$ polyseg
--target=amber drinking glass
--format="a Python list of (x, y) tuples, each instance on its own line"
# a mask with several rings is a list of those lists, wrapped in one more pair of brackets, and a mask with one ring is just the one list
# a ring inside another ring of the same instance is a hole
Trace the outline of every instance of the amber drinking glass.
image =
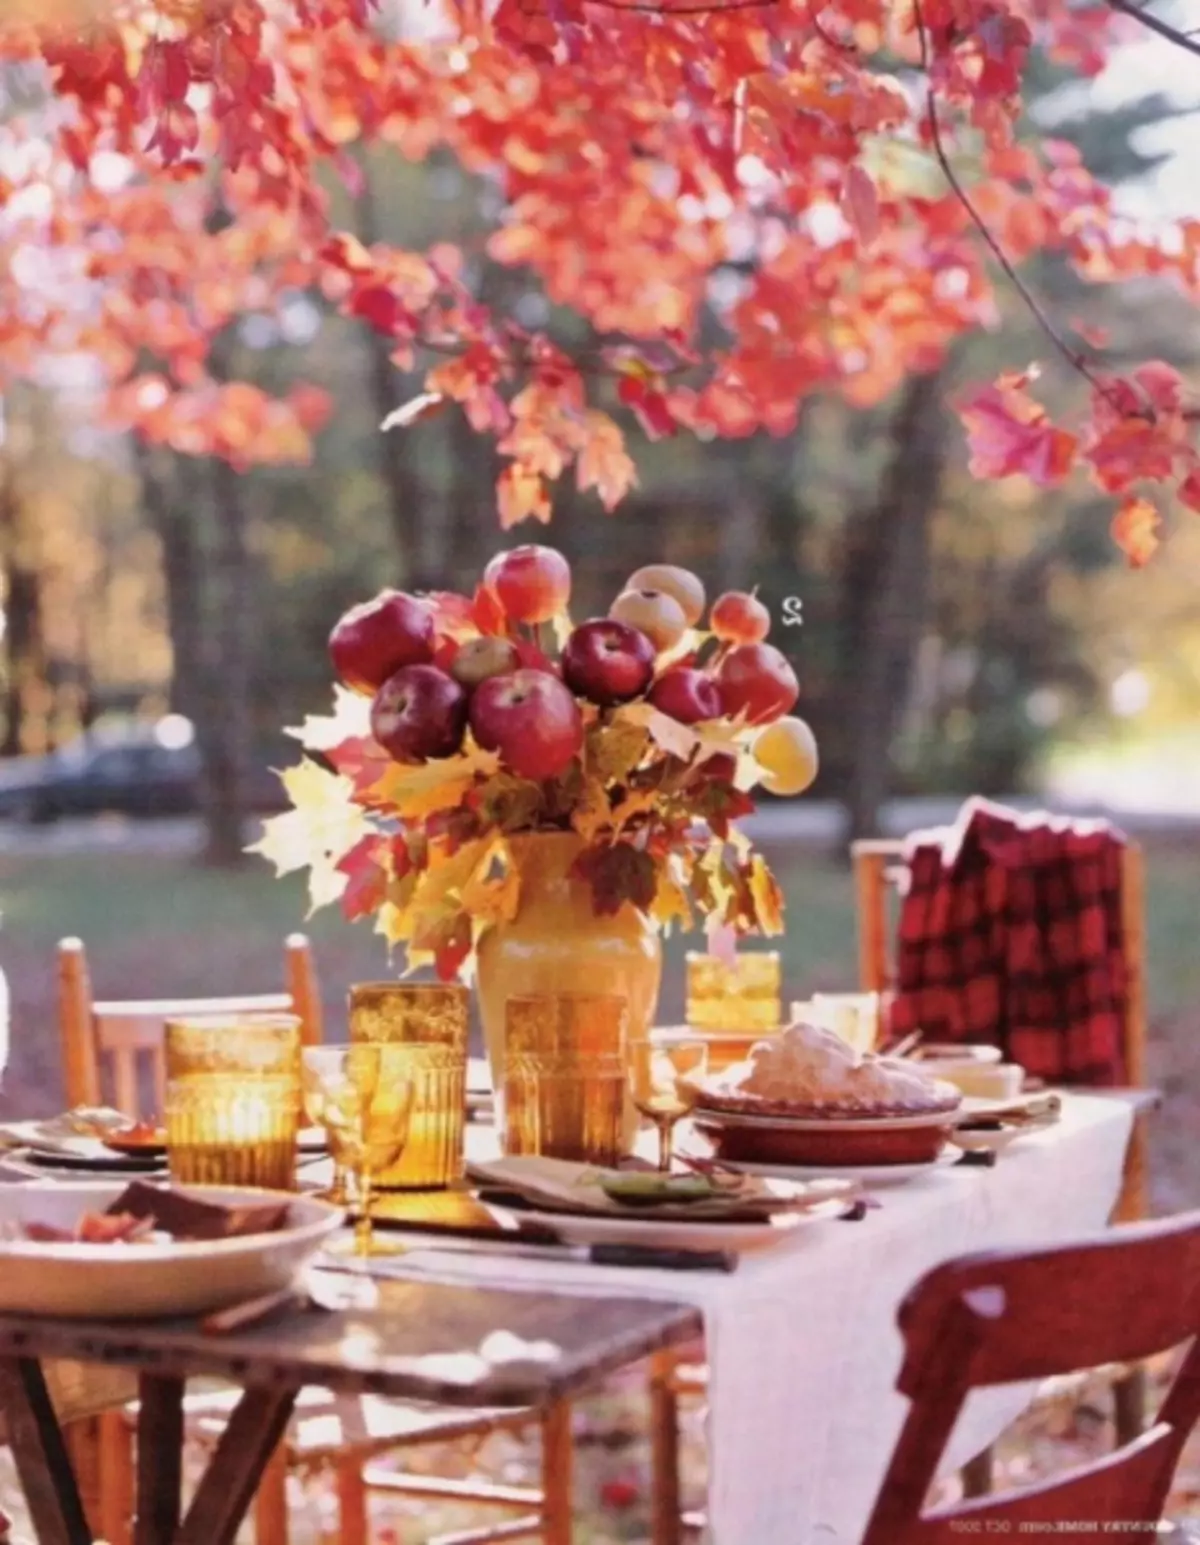
[(272, 1015), (249, 1018), (211, 1016), (167, 1022), (164, 1039), (168, 1160), (172, 1178), (180, 1183), (259, 1186), (290, 1190), (295, 1184), (296, 1142), (300, 1111), (300, 1021), (293, 1015)]
[(605, 1165), (615, 1164), (622, 1156), (626, 1094), (627, 999), (616, 995), (555, 994), (508, 998), (506, 1006), (505, 1070), (501, 1101), (504, 1150), (508, 1155), (533, 1154)]
[(629, 1042), (628, 1071), (630, 1093), (637, 1110), (656, 1126), (659, 1138), (658, 1168), (665, 1173), (671, 1166), (673, 1133), (678, 1121), (695, 1107), (701, 1082), (707, 1073), (709, 1048), (707, 1042), (698, 1037), (645, 1035)]
[(782, 975), (779, 954), (773, 951), (739, 953), (731, 965), (709, 953), (689, 952), (686, 957), (687, 1022), (690, 1027), (703, 1030), (752, 1031), (772, 1031), (780, 1025)]
[(407, 1139), (413, 1104), (410, 1047), (362, 1042), (344, 1046), (324, 1046), (304, 1048), (303, 1061), (306, 1101), (324, 1126), (332, 1158), (355, 1178), (357, 1189), (356, 1250), (363, 1256), (373, 1252), (372, 1195), (379, 1176), (400, 1161)]
[(465, 988), (450, 984), (424, 983), (365, 983), (352, 986), (349, 998), (350, 1041), (401, 1044), (412, 1048), (413, 1103), (408, 1141), (400, 1162), (377, 1178), (382, 1189), (429, 1189), (449, 1186), (463, 1178), (464, 1156), (469, 995)]

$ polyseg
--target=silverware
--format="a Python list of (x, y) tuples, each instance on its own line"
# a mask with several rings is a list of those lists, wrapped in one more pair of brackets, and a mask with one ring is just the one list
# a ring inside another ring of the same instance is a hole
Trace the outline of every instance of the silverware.
[(886, 1044), (879, 1051), (879, 1055), (891, 1058), (903, 1058), (910, 1055), (919, 1045), (923, 1039), (923, 1031), (916, 1030), (890, 1044)]

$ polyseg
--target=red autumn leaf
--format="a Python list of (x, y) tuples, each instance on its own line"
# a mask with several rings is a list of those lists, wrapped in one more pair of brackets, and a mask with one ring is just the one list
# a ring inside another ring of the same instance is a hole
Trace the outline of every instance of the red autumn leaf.
[(1122, 502), (1111, 524), (1112, 536), (1125, 555), (1131, 567), (1140, 568), (1147, 564), (1160, 546), (1159, 529), (1162, 523), (1159, 513), (1149, 501), (1141, 497), (1129, 497)]
[(868, 246), (874, 242), (880, 233), (880, 215), (878, 191), (872, 178), (859, 164), (853, 163), (847, 170), (842, 189), (842, 210), (861, 242)]
[(382, 864), (389, 840), (381, 835), (369, 835), (360, 840), (336, 865), (337, 869), (348, 876), (348, 882), (341, 898), (341, 909), (346, 919), (351, 922), (374, 914), (385, 898), (389, 876)]
[(654, 861), (648, 853), (625, 842), (587, 847), (578, 855), (571, 872), (589, 884), (596, 913), (601, 916), (617, 914), (626, 902), (646, 912), (654, 902), (657, 886), (657, 875)]
[(355, 291), (347, 308), (351, 314), (365, 321), (378, 332), (388, 336), (397, 336), (415, 331), (416, 318), (403, 304), (396, 293), (383, 284), (365, 284)]
[(470, 917), (465, 913), (461, 913), (449, 923), (436, 930), (436, 936), (425, 946), (433, 949), (435, 972), (441, 981), (456, 981), (463, 964), (472, 951), (472, 931)]
[(653, 441), (676, 433), (676, 423), (657, 378), (652, 377), (648, 380), (640, 374), (623, 375), (618, 388), (618, 395), (621, 401), (631, 408), (648, 437)]
[(493, 593), (481, 584), (476, 590), (470, 605), (470, 618), (480, 633), (491, 636), (505, 634), (508, 630), (507, 617), (500, 602)]
[(1002, 381), (980, 391), (960, 405), (960, 414), (967, 426), (971, 472), (978, 477), (995, 479), (1021, 473), (1042, 487), (1060, 481), (1070, 471), (1079, 445), (1075, 436), (1052, 425), (1044, 408), (1027, 395), (1020, 385)]

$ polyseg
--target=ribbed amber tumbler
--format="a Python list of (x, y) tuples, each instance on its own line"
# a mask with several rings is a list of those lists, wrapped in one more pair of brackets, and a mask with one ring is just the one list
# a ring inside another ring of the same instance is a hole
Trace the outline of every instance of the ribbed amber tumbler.
[(300, 1113), (300, 1021), (294, 1016), (274, 1015), (245, 1018), (216, 1016), (167, 1022), (165, 1033), (165, 1120), (171, 1178), (179, 1183), (258, 1186), (291, 1190), (295, 1183), (296, 1140)]
[(605, 1165), (615, 1164), (622, 1157), (626, 1103), (626, 1043), (628, 1019), (627, 999), (618, 995), (578, 995), (513, 996), (506, 1004), (505, 1071), (502, 1099), (502, 1131), (506, 1154), (533, 1154)]
[(434, 1189), (452, 1185), (463, 1177), (469, 995), (465, 987), (434, 983), (365, 983), (353, 985), (349, 997), (349, 1025), (351, 1042), (377, 1042), (402, 1045), (412, 1051), (408, 1061), (414, 1090), (408, 1140), (401, 1161), (376, 1179), (381, 1189)]
[(713, 955), (690, 951), (686, 957), (687, 1024), (694, 1029), (738, 1031), (771, 1030), (779, 1027), (781, 1012), (781, 967), (779, 953), (772, 951), (738, 953), (732, 965)]

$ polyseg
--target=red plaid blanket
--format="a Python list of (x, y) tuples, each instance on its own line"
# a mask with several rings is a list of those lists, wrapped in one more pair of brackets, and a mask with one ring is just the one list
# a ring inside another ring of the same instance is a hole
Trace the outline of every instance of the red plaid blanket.
[(1127, 988), (1121, 909), (1122, 835), (1103, 821), (1072, 821), (1040, 813), (1026, 817), (979, 799), (968, 800), (954, 828), (914, 834), (905, 850), (910, 877), (901, 908), (892, 1032), (901, 1035), (920, 1028), (926, 1040), (1000, 1044), (1006, 1057), (1044, 1080), (1108, 1087), (1124, 1082), (1123, 1046)]

